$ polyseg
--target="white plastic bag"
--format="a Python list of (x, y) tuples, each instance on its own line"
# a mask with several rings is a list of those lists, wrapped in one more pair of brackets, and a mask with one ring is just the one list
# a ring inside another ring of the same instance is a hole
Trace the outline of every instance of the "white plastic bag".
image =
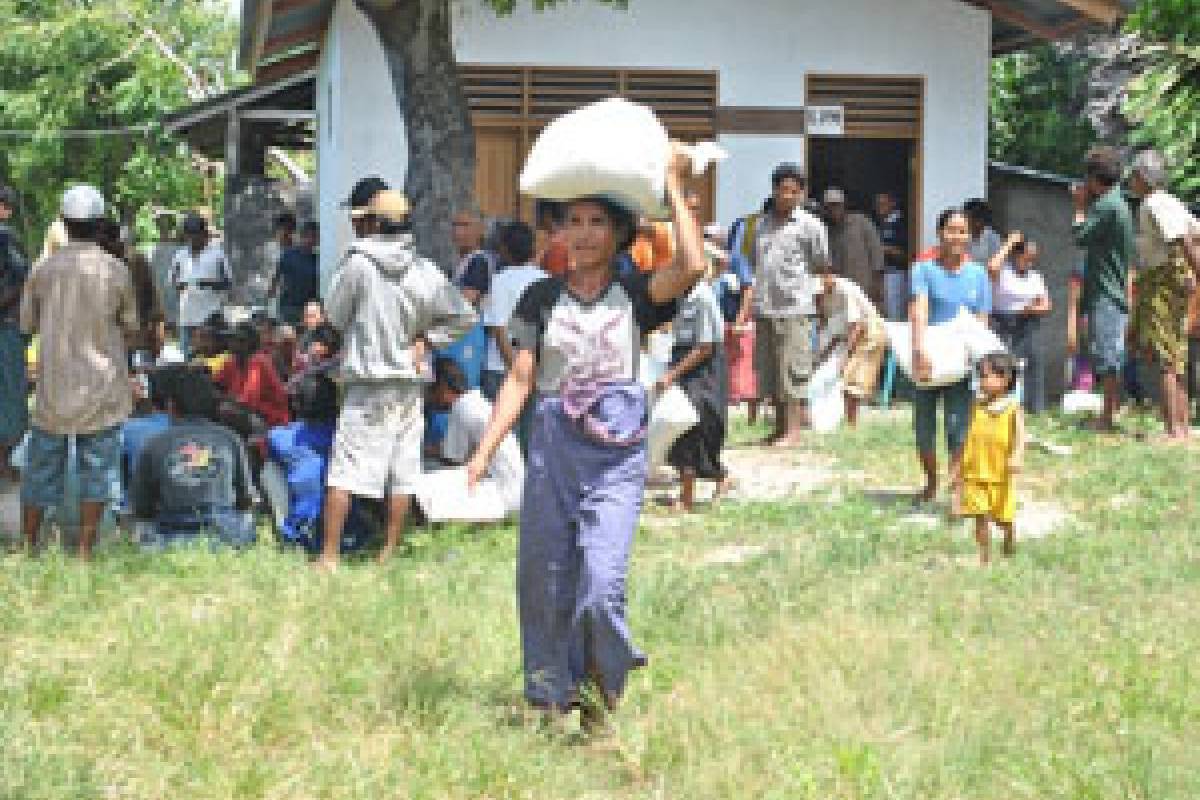
[[(651, 216), (665, 216), (664, 198), (666, 169), (670, 155), (670, 140), (666, 129), (649, 108), (620, 98), (613, 98), (588, 105), (559, 117), (549, 123), (535, 141), (520, 177), (520, 189), (524, 194), (550, 200), (569, 200), (585, 196), (604, 195)], [(694, 173), (701, 174), (710, 162), (727, 156), (715, 143), (707, 142), (690, 147)]]
[(473, 490), (468, 490), (466, 469), (461, 467), (424, 473), (415, 480), (415, 498), (428, 519), (432, 521), (495, 522), (506, 518), (506, 510), (504, 500), (494, 480), (485, 477)]
[(825, 433), (835, 431), (841, 424), (845, 409), (843, 393), (843, 385), (840, 373), (845, 355), (841, 352), (835, 352), (815, 369), (808, 386), (808, 397), (811, 424), (813, 431)]
[(648, 462), (651, 470), (663, 464), (671, 447), (680, 436), (699, 423), (699, 415), (690, 400), (680, 387), (673, 385), (664, 392), (655, 401), (651, 412), (647, 435)]

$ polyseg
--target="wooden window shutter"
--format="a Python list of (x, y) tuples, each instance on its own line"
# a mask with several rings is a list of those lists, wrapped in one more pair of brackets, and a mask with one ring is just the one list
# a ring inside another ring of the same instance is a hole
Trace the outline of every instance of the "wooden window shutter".
[(806, 83), (807, 106), (842, 106), (845, 111), (845, 135), (850, 137), (869, 138), (921, 139), (924, 97), (924, 80), (919, 77), (895, 76), (869, 76), (809, 74)]

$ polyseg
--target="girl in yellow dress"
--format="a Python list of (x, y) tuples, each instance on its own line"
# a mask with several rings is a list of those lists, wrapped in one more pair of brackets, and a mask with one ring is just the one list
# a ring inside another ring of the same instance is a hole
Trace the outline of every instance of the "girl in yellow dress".
[(1024, 421), (1020, 403), (1014, 394), (1017, 379), (1018, 365), (1014, 357), (1006, 353), (993, 353), (984, 357), (979, 364), (979, 396), (972, 409), (968, 432), (959, 469), (953, 479), (956, 487), (961, 490), (963, 515), (975, 518), (975, 533), (981, 565), (990, 562), (991, 526), (993, 522), (1003, 531), (1003, 555), (1012, 556), (1015, 545), (1014, 519), (1016, 507), (1013, 477), (1022, 467), (1024, 448)]

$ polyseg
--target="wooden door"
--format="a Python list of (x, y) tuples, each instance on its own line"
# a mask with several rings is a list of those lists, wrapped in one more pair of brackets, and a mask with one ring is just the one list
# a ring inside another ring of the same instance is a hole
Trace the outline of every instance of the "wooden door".
[(490, 217), (517, 217), (519, 213), (519, 202), (518, 181), (523, 159), (520, 130), (516, 128), (476, 128), (476, 198), (483, 213)]

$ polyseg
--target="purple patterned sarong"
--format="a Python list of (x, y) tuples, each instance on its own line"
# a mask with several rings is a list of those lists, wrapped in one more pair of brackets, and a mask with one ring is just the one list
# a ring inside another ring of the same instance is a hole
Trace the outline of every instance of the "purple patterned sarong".
[(589, 677), (597, 678), (606, 692), (623, 692), (628, 671), (645, 664), (646, 658), (633, 644), (625, 616), (627, 566), (641, 508), (647, 468), (644, 434), (647, 413), (644, 389), (633, 382), (602, 386), (581, 418), (567, 415), (560, 396), (541, 397), (534, 413), (521, 517), (517, 580), (526, 696), (531, 703), (565, 707), (576, 701), (580, 685)]

